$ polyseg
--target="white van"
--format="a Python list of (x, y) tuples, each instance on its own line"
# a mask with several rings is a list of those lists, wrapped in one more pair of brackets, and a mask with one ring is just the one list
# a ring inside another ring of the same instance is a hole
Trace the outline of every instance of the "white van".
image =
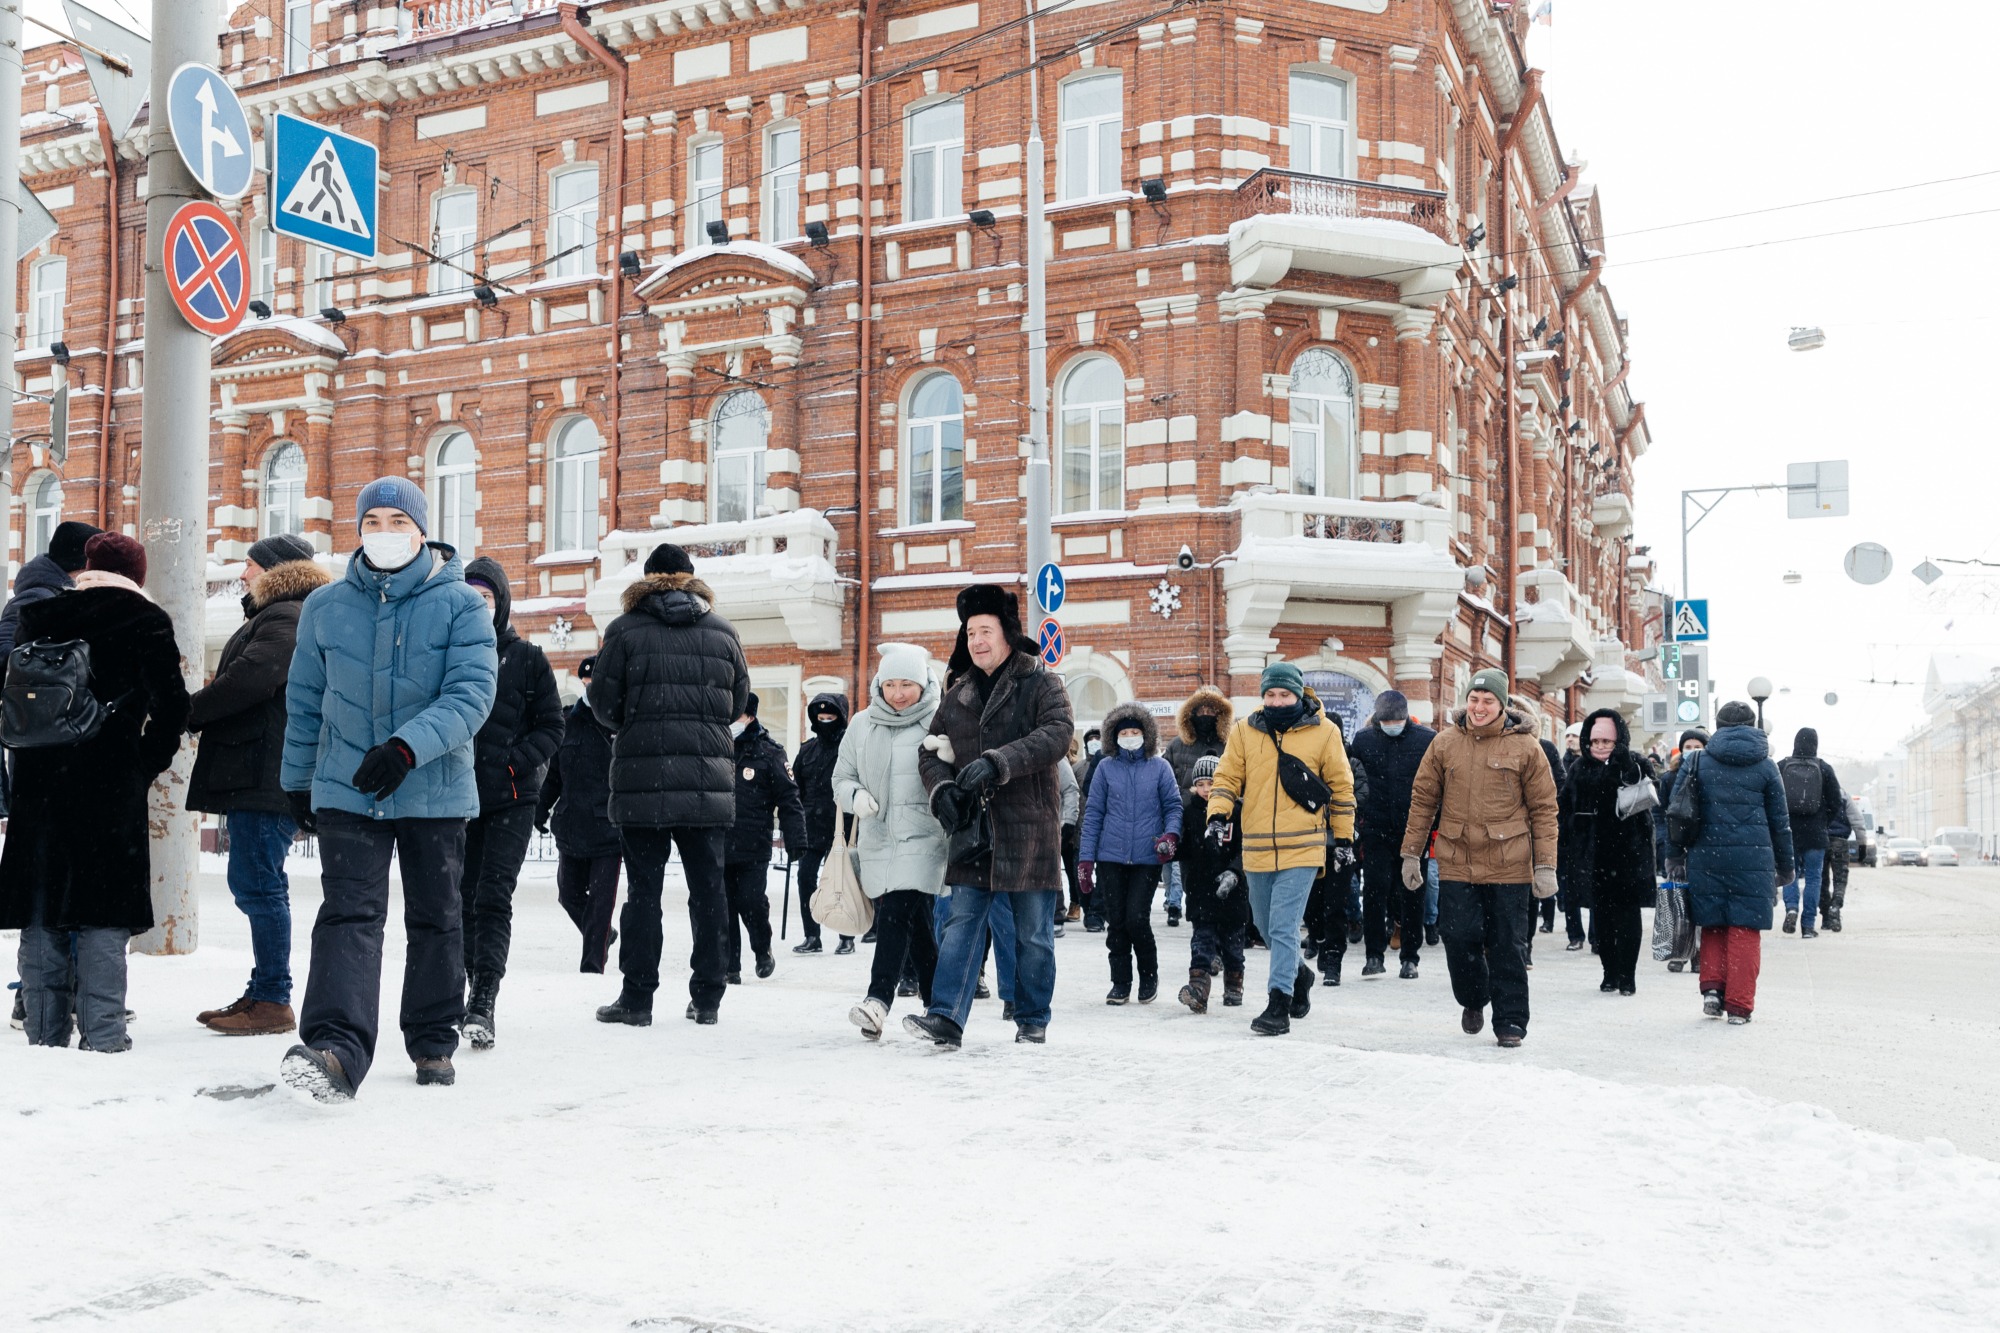
[(1935, 830), (1930, 840), (1931, 844), (1944, 844), (1954, 848), (1962, 864), (1976, 862), (1980, 859), (1980, 836), (1966, 826), (1942, 826)]

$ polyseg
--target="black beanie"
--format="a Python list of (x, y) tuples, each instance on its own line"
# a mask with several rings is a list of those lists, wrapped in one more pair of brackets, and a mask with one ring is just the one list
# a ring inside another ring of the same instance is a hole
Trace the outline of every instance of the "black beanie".
[(90, 538), (99, 534), (102, 530), (90, 524), (78, 521), (66, 521), (57, 525), (49, 542), (48, 555), (64, 572), (73, 574), (83, 569), (85, 564), (85, 545)]
[(743, 715), (753, 718), (758, 717), (759, 699), (756, 693), (752, 692), (748, 694)]
[(248, 552), (248, 558), (262, 569), (268, 570), (287, 562), (312, 560), (314, 555), (312, 546), (302, 537), (292, 534), (274, 534), (259, 541), (251, 546)]
[(952, 655), (947, 664), (948, 675), (954, 681), (972, 666), (965, 629), (966, 624), (973, 616), (990, 615), (998, 618), (1003, 635), (1012, 650), (1035, 654), (1038, 647), (1022, 635), (1017, 596), (1010, 590), (993, 584), (976, 584), (961, 590), (956, 597), (956, 612), (960, 627)]
[(665, 574), (691, 574), (695, 572), (692, 560), (682, 548), (672, 543), (661, 543), (651, 552), (645, 562), (643, 569), (646, 575)]

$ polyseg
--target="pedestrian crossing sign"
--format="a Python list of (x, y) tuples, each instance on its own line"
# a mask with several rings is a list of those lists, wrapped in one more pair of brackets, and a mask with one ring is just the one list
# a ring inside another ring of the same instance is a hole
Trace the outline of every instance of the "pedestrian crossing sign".
[(1710, 639), (1708, 604), (1706, 599), (1677, 600), (1673, 603), (1672, 630), (1674, 640), (1681, 643), (1694, 642), (1706, 642)]
[(368, 141), (318, 123), (282, 112), (270, 117), (270, 194), (267, 213), (274, 231), (372, 261), (377, 255), (378, 185), (379, 149)]

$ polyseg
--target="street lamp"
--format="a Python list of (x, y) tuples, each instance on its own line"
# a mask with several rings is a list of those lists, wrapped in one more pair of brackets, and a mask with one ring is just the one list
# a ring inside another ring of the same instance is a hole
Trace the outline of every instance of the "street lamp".
[(1758, 708), (1758, 727), (1761, 732), (1765, 729), (1763, 710), (1764, 703), (1774, 692), (1772, 682), (1767, 678), (1761, 676), (1752, 679), (1748, 684), (1747, 689)]

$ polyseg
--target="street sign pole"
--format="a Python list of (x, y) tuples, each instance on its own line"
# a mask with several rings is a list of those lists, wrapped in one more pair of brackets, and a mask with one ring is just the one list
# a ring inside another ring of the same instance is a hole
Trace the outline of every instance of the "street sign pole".
[[(0, 323), (0, 350), (10, 371), (14, 365), (17, 342), (13, 315), (17, 299), (16, 284), (21, 207), (19, 202), (20, 114), (23, 77), (21, 55), (23, 36), (22, 5), (0, 3), (0, 185), (7, 187), (0, 191), (0, 310), (8, 313)], [(13, 409), (13, 392), (0, 392), (0, 514), (11, 514)], [(11, 552), (0, 555), (0, 570), (11, 584)]]
[[(151, 29), (154, 45), (150, 104), (155, 108), (148, 155), (144, 357), (146, 376), (140, 466), (139, 521), (148, 560), (147, 594), (170, 615), (190, 691), (203, 683), (207, 547), (206, 531), (211, 395), (209, 337), (168, 313), (174, 306), (163, 245), (176, 210), (202, 196), (175, 143), (169, 118), (157, 110), (169, 106), (169, 84), (180, 65), (214, 59), (219, 35), (215, 7), (153, 0)], [(152, 894), (155, 928), (133, 942), (140, 952), (162, 954), (190, 953), (197, 945), (198, 817), (180, 808), (192, 763), (191, 747), (184, 745), (150, 792)]]
[(1028, 61), (1029, 111), (1025, 171), (1027, 196), (1025, 206), (1027, 280), (1025, 329), (1026, 335), (1028, 422), (1025, 510), (1025, 569), (1029, 577), (1056, 558), (1050, 515), (1052, 479), (1047, 416), (1047, 345), (1044, 148), (1039, 126), (1039, 72), (1036, 65), (1034, 0), (1026, 0)]

